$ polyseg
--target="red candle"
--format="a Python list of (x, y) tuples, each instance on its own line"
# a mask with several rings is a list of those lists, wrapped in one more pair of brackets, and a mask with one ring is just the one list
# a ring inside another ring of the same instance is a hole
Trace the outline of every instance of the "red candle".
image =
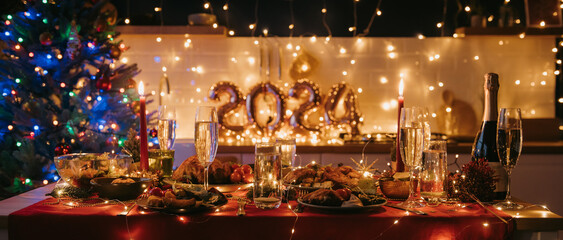
[(402, 77), (399, 86), (398, 107), (398, 122), (397, 126), (398, 126), (397, 130), (396, 147), (396, 172), (401, 172), (405, 171), (405, 167), (400, 153), (399, 141), (400, 127), (400, 123), (401, 111), (404, 105), (404, 99), (403, 95), (404, 85)]
[(147, 136), (146, 103), (146, 99), (144, 93), (144, 86), (142, 81), (140, 81), (138, 91), (140, 98), (140, 164), (141, 170), (146, 171), (148, 170), (148, 149)]

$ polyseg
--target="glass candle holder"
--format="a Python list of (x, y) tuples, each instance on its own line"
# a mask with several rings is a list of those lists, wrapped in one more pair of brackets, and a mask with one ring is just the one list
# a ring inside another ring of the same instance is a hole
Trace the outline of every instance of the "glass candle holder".
[(281, 163), (283, 167), (287, 167), (291, 168), (294, 166), (295, 162), (296, 146), (296, 142), (295, 138), (290, 138), (292, 139), (277, 139), (275, 143), (279, 144), (280, 149), (280, 153)]

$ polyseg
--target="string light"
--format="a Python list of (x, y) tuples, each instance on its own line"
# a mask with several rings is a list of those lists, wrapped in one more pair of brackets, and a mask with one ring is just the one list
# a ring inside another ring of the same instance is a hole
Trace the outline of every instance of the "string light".
[(228, 32), (230, 36), (234, 36), (235, 35), (235, 31), (233, 30), (231, 30)]
[(382, 11), (378, 9), (376, 11), (377, 16), (381, 16), (382, 15)]
[(540, 24), (541, 27), (545, 27), (546, 24), (545, 21), (541, 21)]
[(162, 38), (161, 37), (157, 37), (156, 39), (157, 40), (155, 41), (160, 43), (162, 40)]
[(418, 34), (417, 37), (420, 41), (421, 40), (425, 38), (425, 36), (421, 34)]
[(227, 3), (223, 5), (223, 10), (226, 11), (228, 10), (228, 4)]
[(209, 2), (205, 2), (204, 4), (204, 8), (207, 9), (209, 9), (210, 5), (210, 3)]
[(465, 6), (464, 10), (467, 12), (470, 12), (471, 10), (472, 9), (468, 6)]
[(477, 56), (474, 56), (474, 60), (479, 60), (480, 59), (479, 56), (475, 55)]
[(130, 24), (130, 19), (128, 18), (127, 17), (124, 21), (125, 24)]
[(436, 24), (437, 28), (440, 28), (444, 25), (442, 24), (444, 23), (440, 22)]
[(255, 28), (255, 24), (250, 24), (249, 27), (250, 30), (253, 30)]
[(14, 129), (13, 125), (8, 125), (7, 127), (9, 131), (12, 131)]
[(515, 83), (515, 85), (520, 85), (521, 81), (520, 80), (516, 80)]

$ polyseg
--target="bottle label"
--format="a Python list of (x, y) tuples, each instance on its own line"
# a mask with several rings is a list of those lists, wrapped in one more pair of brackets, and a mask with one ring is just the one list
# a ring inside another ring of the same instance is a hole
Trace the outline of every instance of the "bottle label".
[(506, 171), (502, 165), (498, 162), (488, 162), (489, 167), (495, 172), (494, 177), (498, 180), (496, 183), (495, 192), (506, 192), (507, 190), (508, 179), (508, 175)]

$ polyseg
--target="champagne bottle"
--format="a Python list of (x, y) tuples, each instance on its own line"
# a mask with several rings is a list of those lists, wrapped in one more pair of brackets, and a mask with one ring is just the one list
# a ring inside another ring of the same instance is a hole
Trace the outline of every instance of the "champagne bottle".
[(495, 177), (499, 180), (496, 182), (495, 193), (495, 200), (504, 200), (507, 192), (507, 175), (506, 171), (501, 164), (497, 153), (496, 140), (498, 110), (497, 105), (497, 96), (499, 85), (498, 74), (494, 73), (487, 73), (485, 76), (484, 90), (485, 94), (484, 105), (483, 121), (480, 129), (476, 136), (472, 150), (472, 157), (474, 160), (483, 158), (487, 160), (489, 165), (495, 172)]

